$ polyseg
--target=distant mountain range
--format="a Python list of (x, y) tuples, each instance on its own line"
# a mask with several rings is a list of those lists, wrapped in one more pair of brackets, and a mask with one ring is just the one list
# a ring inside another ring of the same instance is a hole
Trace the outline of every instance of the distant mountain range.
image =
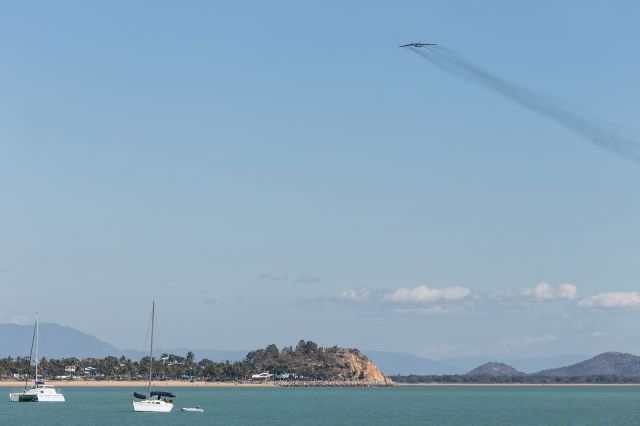
[[(615, 352), (607, 352), (584, 361), (560, 368), (548, 369), (529, 374), (528, 376), (555, 377), (576, 377), (603, 376), (634, 377), (640, 377), (640, 356), (625, 353)], [(502, 363), (490, 362), (482, 365), (472, 370), (465, 374), (467, 376), (485, 376), (490, 377), (523, 376), (528, 374), (519, 371), (509, 365)]]
[[(72, 328), (53, 323), (40, 323), (40, 355), (50, 358), (75, 357), (79, 358), (96, 357), (103, 357), (109, 355), (119, 355), (121, 350), (92, 336)], [(0, 356), (29, 356), (32, 341), (33, 331), (33, 325), (0, 324)]]
[(365, 354), (374, 361), (383, 372), (388, 375), (441, 375), (464, 374), (482, 364), (496, 362), (505, 362), (519, 371), (530, 373), (563, 365), (569, 365), (583, 360), (589, 356), (583, 355), (568, 355), (552, 357), (547, 357), (507, 359), (500, 360), (492, 357), (465, 357), (434, 360), (409, 353), (389, 352), (371, 350), (362, 350)]
[[(115, 356), (126, 356), (132, 359), (139, 359), (148, 354), (144, 351), (125, 349), (120, 349), (95, 337), (72, 328), (53, 323), (40, 323), (40, 354), (48, 358), (63, 358), (72, 357), (81, 358)], [(0, 324), (0, 357), (13, 356), (29, 356), (33, 332), (33, 325)], [(223, 361), (227, 360), (234, 361), (243, 359), (248, 351), (224, 351), (190, 348), (156, 348), (155, 354), (168, 353), (183, 355), (192, 350), (199, 360), (205, 358), (215, 361)]]

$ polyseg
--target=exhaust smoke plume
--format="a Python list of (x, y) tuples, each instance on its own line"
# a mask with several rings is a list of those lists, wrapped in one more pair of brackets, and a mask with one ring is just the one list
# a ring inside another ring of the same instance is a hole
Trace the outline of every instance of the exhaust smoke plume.
[(618, 155), (640, 162), (640, 145), (634, 141), (620, 135), (600, 124), (578, 109), (563, 105), (541, 95), (506, 81), (494, 75), (453, 52), (440, 46), (431, 46), (425, 49), (410, 47), (410, 50), (444, 71), (463, 79), (483, 86), (528, 109), (552, 120), (592, 143)]

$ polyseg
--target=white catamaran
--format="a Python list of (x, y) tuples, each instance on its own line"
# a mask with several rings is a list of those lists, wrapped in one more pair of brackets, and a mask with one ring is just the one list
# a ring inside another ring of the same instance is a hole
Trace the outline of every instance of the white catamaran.
[(133, 407), (135, 412), (170, 412), (173, 408), (173, 399), (176, 396), (170, 392), (158, 391), (151, 391), (152, 381), (153, 351), (154, 324), (155, 320), (155, 300), (152, 305), (151, 339), (149, 361), (149, 379), (147, 393), (146, 395), (135, 392), (133, 394)]
[[(9, 395), (12, 402), (64, 402), (65, 398), (63, 394), (59, 393), (55, 388), (45, 385), (43, 381), (38, 380), (39, 345), (39, 322), (38, 315), (36, 315), (36, 321), (34, 330), (35, 350), (35, 382), (33, 387), (27, 388), (26, 382), (23, 391), (15, 391)], [(32, 342), (32, 351), (33, 349), (33, 341)]]

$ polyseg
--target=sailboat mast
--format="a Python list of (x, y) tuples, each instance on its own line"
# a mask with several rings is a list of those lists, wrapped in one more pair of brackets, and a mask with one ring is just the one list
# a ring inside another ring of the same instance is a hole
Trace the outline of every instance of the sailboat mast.
[(152, 371), (153, 357), (153, 345), (154, 331), (155, 309), (155, 301), (153, 301), (152, 304), (152, 311), (151, 334), (150, 354), (149, 359), (149, 374), (148, 393), (150, 396), (151, 392)]
[(36, 318), (36, 337), (35, 368), (35, 379), (36, 385), (37, 387), (38, 377), (38, 371), (39, 351), (39, 316), (37, 313)]

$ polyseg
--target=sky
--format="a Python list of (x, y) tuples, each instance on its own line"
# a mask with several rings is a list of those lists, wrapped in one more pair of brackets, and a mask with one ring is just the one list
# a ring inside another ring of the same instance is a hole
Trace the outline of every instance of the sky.
[(640, 353), (639, 314), (640, 164), (601, 149), (556, 124), (479, 86), (453, 77), (397, 45), (412, 41), (437, 42), (504, 79), (584, 111), (639, 142), (640, 56), (638, 52), (640, 4), (634, 1), (418, 1), (412, 2), (82, 1), (3, 3), (0, 25), (0, 283), (0, 322), (31, 323), (37, 310), (42, 320), (72, 326), (122, 348), (141, 349), (152, 299), (157, 301), (159, 346), (246, 350), (270, 344), (293, 345), (301, 338), (332, 345), (412, 353), (433, 358), (468, 356), (516, 357), (598, 353), (609, 349)]

